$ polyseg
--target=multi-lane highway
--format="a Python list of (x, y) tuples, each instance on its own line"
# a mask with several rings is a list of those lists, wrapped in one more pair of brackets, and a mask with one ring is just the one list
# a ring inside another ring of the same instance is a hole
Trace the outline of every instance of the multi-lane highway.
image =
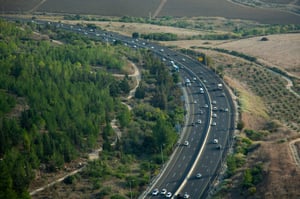
[[(159, 179), (152, 185), (147, 197), (152, 198), (165, 196), (161, 194), (153, 196), (150, 191), (154, 189), (162, 190), (166, 189), (176, 196), (182, 196), (185, 194), (192, 198), (203, 198), (207, 195), (209, 187), (214, 179), (230, 143), (231, 134), (234, 127), (234, 111), (230, 96), (221, 79), (211, 70), (192, 59), (176, 52), (168, 52), (168, 50), (164, 50), (165, 54), (173, 60), (176, 64), (180, 66), (180, 71), (183, 81), (188, 78), (192, 81), (191, 85), (186, 88), (187, 93), (186, 102), (189, 106), (187, 126), (186, 131), (182, 136), (182, 142), (187, 139), (189, 146), (179, 146), (174, 152), (174, 158), (172, 158)], [(222, 88), (218, 87), (222, 83)], [(201, 119), (201, 124), (197, 122)], [(199, 89), (203, 89), (204, 93)]]
[[(207, 196), (209, 188), (220, 168), (221, 163), (230, 144), (231, 139), (234, 127), (234, 107), (228, 91), (221, 79), (211, 70), (197, 61), (180, 53), (147, 41), (134, 39), (110, 32), (94, 29), (89, 29), (81, 26), (41, 21), (35, 21), (33, 22), (42, 25), (46, 24), (70, 31), (85, 35), (111, 43), (117, 40), (130, 47), (135, 48), (147, 48), (164, 60), (171, 67), (175, 65), (179, 67), (179, 72), (182, 79), (182, 85), (185, 96), (185, 106), (187, 110), (186, 120), (186, 124), (182, 131), (178, 144), (169, 160), (164, 166), (160, 174), (151, 185), (139, 198), (159, 198), (166, 197), (166, 195), (159, 193), (164, 189), (171, 193), (171, 198), (175, 196), (179, 198), (185, 194), (191, 198), (203, 198)], [(154, 189), (158, 189), (158, 194), (152, 194)], [(191, 84), (186, 84), (187, 79), (191, 80)], [(223, 87), (219, 88), (220, 83)]]

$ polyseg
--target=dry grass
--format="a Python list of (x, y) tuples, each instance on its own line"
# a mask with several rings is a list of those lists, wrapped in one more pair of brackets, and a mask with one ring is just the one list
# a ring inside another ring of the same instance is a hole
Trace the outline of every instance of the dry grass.
[(263, 62), (268, 64), (266, 65), (276, 66), (287, 71), (288, 72), (300, 78), (300, 34), (298, 33), (296, 34), (291, 34), (271, 35), (267, 36), (268, 41), (260, 41), (262, 37), (256, 37), (223, 43), (219, 43), (213, 46), (216, 47), (241, 52), (248, 55), (259, 58)]
[(233, 88), (234, 88), (238, 91), (239, 95), (239, 97), (240, 107), (243, 113), (241, 115), (241, 119), (243, 120), (245, 124), (245, 128), (250, 129), (258, 130), (263, 127), (265, 123), (269, 118), (266, 111), (266, 107), (265, 107), (264, 103), (260, 97), (253, 94), (249, 88), (248, 90), (247, 85), (246, 85), (233, 78), (225, 77), (225, 82)]

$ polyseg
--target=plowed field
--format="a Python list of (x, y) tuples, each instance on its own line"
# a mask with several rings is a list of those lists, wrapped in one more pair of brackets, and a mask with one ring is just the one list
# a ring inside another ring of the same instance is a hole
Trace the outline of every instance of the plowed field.
[(300, 16), (286, 12), (275, 10), (277, 9), (264, 9), (248, 7), (239, 5), (226, 0), (164, 0), (164, 4), (161, 9), (158, 10), (161, 0), (94, 0), (85, 1), (79, 0), (26, 0), (28, 1), (20, 0), (0, 0), (0, 7), (2, 12), (12, 11), (19, 12), (25, 12), (23, 11), (31, 12), (35, 11), (44, 12), (67, 13), (82, 14), (91, 14), (109, 16), (140, 16), (144, 17), (153, 15), (162, 16), (211, 16), (218, 16), (228, 18), (253, 20), (264, 23), (281, 24), (300, 24)]

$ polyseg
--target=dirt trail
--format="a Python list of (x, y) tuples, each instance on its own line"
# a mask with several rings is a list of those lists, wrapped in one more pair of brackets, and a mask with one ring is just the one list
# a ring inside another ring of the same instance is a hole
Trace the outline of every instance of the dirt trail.
[(297, 139), (293, 140), (289, 143), (289, 146), (293, 157), (297, 166), (300, 167), (300, 154), (299, 154), (295, 145), (296, 142), (300, 142), (300, 138)]

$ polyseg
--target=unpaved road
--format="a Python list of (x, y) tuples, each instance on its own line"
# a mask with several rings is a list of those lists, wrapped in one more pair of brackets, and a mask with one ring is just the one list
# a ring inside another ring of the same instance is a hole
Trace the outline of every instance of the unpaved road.
[(300, 142), (300, 138), (293, 140), (289, 143), (289, 146), (293, 157), (297, 166), (300, 167), (300, 155), (297, 150), (297, 147), (295, 145), (296, 142)]

